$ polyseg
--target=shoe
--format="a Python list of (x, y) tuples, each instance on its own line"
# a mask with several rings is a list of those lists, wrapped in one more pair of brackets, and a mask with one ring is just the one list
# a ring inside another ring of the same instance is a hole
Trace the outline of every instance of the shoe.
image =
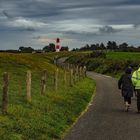
[(129, 110), (129, 108), (127, 108), (126, 111), (127, 113)]
[(126, 106), (125, 111), (128, 112), (129, 110), (129, 106)]
[(127, 101), (125, 104), (125, 111), (128, 112), (129, 110), (129, 105)]
[(128, 106), (128, 110), (132, 109), (131, 108), (129, 103)]

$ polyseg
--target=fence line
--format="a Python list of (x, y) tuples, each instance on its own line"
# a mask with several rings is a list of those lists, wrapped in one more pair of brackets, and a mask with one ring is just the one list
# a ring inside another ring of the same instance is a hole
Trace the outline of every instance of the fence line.
[[(82, 78), (85, 78), (86, 76), (86, 67), (81, 67), (70, 64), (65, 64), (61, 65), (61, 66), (64, 75), (61, 76), (65, 88), (71, 87)], [(8, 97), (9, 79), (9, 74), (6, 72), (4, 72), (3, 77), (3, 90), (2, 101), (1, 110), (3, 114), (7, 112), (8, 104)], [(27, 102), (31, 102), (32, 100), (31, 90), (32, 84), (32, 73), (29, 69), (26, 74), (26, 94), (25, 94)], [(48, 75), (47, 70), (43, 70), (41, 76), (40, 80), (41, 80), (40, 86), (41, 84), (40, 91), (41, 95), (45, 95), (46, 91), (47, 83), (48, 79)], [(60, 79), (60, 75), (61, 71), (57, 67), (54, 73), (53, 79), (54, 77), (54, 82), (53, 86), (56, 92), (58, 91)]]

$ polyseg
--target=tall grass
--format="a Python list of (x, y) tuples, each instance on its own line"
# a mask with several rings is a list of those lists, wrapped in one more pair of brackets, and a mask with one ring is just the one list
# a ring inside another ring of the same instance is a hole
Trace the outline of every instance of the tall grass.
[[(95, 86), (95, 82), (92, 80), (86, 78), (85, 80), (79, 82), (72, 87), (65, 88), (64, 84), (63, 75), (63, 70), (60, 69), (59, 82), (59, 87), (57, 92), (55, 92), (54, 87), (54, 82), (53, 75), (56, 67), (50, 63), (55, 55), (53, 54), (16, 54), (0, 53), (0, 90), (2, 93), (2, 76), (3, 72), (7, 71), (10, 76), (9, 91), (9, 97), (8, 114), (4, 115), (0, 114), (0, 139), (5, 140), (45, 140), (60, 139), (64, 133), (72, 124), (79, 115), (81, 111), (85, 108), (91, 97), (93, 93)], [(32, 70), (32, 102), (28, 104), (25, 98), (25, 76), (28, 69)], [(41, 74), (44, 69), (47, 69), (47, 89), (44, 97), (40, 95), (41, 89), (40, 85), (41, 83)], [(0, 98), (1, 101), (1, 95)]]

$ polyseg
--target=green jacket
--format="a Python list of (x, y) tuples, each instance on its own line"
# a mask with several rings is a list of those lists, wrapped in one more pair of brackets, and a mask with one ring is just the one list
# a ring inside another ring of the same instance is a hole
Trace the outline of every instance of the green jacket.
[(135, 71), (132, 75), (132, 82), (135, 87), (135, 89), (140, 89), (140, 67), (139, 69)]

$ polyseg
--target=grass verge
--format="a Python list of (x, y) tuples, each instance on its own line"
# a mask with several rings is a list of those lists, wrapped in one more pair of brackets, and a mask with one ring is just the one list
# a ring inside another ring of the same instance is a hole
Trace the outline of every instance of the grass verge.
[[(64, 134), (69, 127), (74, 123), (76, 119), (86, 107), (92, 96), (95, 88), (95, 82), (92, 80), (87, 78), (76, 83), (73, 87), (69, 87), (65, 88), (64, 83), (63, 76), (63, 72), (60, 68), (59, 83), (59, 87), (57, 92), (55, 92), (53, 86), (54, 82), (53, 75), (55, 68), (55, 66), (49, 63), (52, 56), (47, 56), (47, 54), (12, 54), (0, 53), (0, 81), (2, 81), (2, 74), (5, 70), (10, 74), (9, 93), (9, 98), (8, 113), (5, 115), (0, 114), (0, 139), (5, 140), (51, 140), (60, 139)], [(25, 76), (28, 69), (32, 70), (32, 102), (27, 104), (25, 97)], [(47, 87), (46, 94), (43, 96), (40, 95), (40, 83), (41, 73), (43, 69), (48, 69), (47, 82)], [(0, 91), (2, 91), (2, 84), (0, 84)], [(1, 101), (1, 95), (0, 98)]]
[(92, 95), (95, 87), (95, 83), (94, 81), (89, 79), (84, 79), (86, 80), (81, 81), (74, 86), (74, 87), (67, 89), (66, 90), (62, 89), (57, 93), (52, 93), (54, 92), (49, 93), (45, 96), (36, 96), (32, 102), (33, 103), (28, 104), (25, 102), (14, 104), (10, 104), (8, 110), (8, 114), (6, 115), (0, 115), (0, 138), (4, 140), (45, 140), (60, 139), (64, 134), (65, 130), (69, 128), (73, 123), (76, 119), (86, 107), (91, 98)]

